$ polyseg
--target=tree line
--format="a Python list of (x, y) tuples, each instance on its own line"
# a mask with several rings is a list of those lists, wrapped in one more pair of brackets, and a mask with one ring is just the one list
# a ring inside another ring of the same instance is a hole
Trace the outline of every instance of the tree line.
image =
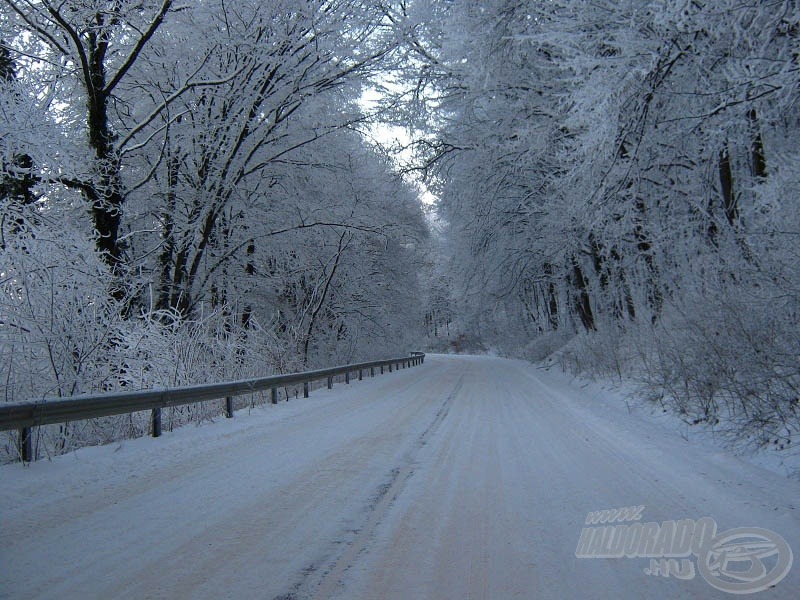
[[(418, 265), (429, 235), (415, 191), (396, 171), (387, 153), (365, 142), (363, 132), (374, 117), (358, 102), (365, 85), (397, 57), (398, 39), (381, 3), (334, 0), (212, 1), (186, 4), (167, 0), (136, 2), (77, 0), (66, 2), (4, 0), (0, 5), (0, 204), (0, 347), (3, 400), (16, 401), (110, 390), (185, 384), (316, 367), (408, 351), (422, 330)], [(61, 452), (75, 444), (140, 434), (147, 421), (125, 417), (43, 430), (48, 451)]]
[(568, 0), (542, 2), (457, 0), (428, 6), (428, 15), (409, 31), (411, 56), (419, 67), (416, 99), (421, 122), (435, 122), (437, 134), (417, 141), (418, 165), (441, 196), (440, 211), (462, 328), (486, 345), (538, 359), (558, 349), (563, 360), (580, 370), (639, 377), (652, 397), (672, 406), (688, 423), (705, 423), (755, 445), (787, 446), (800, 427), (800, 271), (800, 158), (795, 148), (800, 120), (800, 6), (796, 1), (701, 0), (580, 2)]

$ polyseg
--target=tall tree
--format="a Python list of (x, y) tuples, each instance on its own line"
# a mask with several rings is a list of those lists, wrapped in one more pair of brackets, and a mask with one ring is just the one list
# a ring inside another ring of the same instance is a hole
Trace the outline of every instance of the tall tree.
[[(172, 8), (173, 0), (166, 0), (156, 5), (149, 3), (138, 8), (115, 2), (97, 2), (89, 0), (57, 5), (45, 0), (33, 3), (3, 0), (18, 19), (21, 29), (34, 36), (43, 50), (41, 61), (68, 65), (81, 92), (84, 109), (82, 117), (92, 161), (89, 177), (64, 181), (82, 191), (90, 205), (98, 248), (114, 271), (121, 274), (122, 250), (119, 233), (124, 207), (124, 192), (121, 171), (121, 149), (111, 111), (116, 101), (128, 100), (117, 95), (117, 89), (129, 76), (137, 62), (144, 60), (149, 42), (156, 35)], [(114, 294), (119, 296), (123, 290), (115, 289)]]
[[(5, 245), (6, 226), (10, 235), (17, 233), (24, 225), (24, 208), (34, 203), (37, 197), (34, 189), (37, 181), (34, 169), (34, 162), (32, 156), (16, 147), (11, 136), (4, 136), (0, 158), (2, 164), (0, 171), (0, 204), (3, 208), (3, 217), (0, 226), (0, 245)], [(22, 103), (26, 102), (22, 92), (16, 87), (17, 77), (17, 68), (11, 51), (4, 41), (0, 40), (0, 92), (3, 96), (3, 111), (7, 117), (16, 113)]]

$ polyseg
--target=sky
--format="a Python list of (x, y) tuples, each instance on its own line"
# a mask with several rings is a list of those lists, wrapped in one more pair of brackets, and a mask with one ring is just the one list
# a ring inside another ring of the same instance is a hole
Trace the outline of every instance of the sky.
[[(412, 141), (412, 133), (408, 128), (377, 122), (369, 125), (367, 129), (368, 140), (389, 150), (393, 148), (404, 148), (404, 150), (394, 154), (396, 164), (409, 163), (411, 159), (410, 145)], [(420, 181), (407, 175), (406, 180), (418, 189), (418, 194), (421, 202), (427, 206), (432, 206), (437, 200), (436, 196)], [(367, 111), (374, 110), (376, 104), (380, 98), (380, 92), (374, 88), (366, 88), (362, 94), (360, 101), (361, 106)]]

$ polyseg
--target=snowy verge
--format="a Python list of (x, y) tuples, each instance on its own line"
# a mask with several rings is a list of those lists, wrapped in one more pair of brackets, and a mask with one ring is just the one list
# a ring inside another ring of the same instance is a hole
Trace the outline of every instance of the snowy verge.
[(552, 356), (533, 365), (539, 373), (546, 372), (548, 377), (564, 386), (578, 386), (585, 392), (584, 396), (575, 398), (576, 402), (589, 406), (594, 410), (621, 418), (628, 418), (655, 425), (710, 453), (722, 452), (792, 479), (800, 480), (800, 451), (791, 452), (786, 450), (734, 448), (717, 434), (713, 426), (706, 424), (690, 424), (666, 407), (645, 397), (640, 384), (629, 378), (578, 375), (566, 372), (558, 364)]

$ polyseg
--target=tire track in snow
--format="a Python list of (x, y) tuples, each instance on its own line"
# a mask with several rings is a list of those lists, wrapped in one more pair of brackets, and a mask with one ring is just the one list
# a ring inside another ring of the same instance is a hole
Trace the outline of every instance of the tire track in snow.
[(328, 572), (323, 577), (312, 597), (316, 600), (329, 599), (341, 583), (342, 576), (351, 566), (358, 556), (366, 547), (375, 529), (383, 519), (395, 500), (402, 491), (406, 482), (412, 474), (416, 455), (437, 431), (449, 412), (453, 400), (462, 388), (464, 375), (462, 374), (457, 381), (453, 389), (439, 408), (430, 424), (419, 436), (413, 448), (405, 457), (404, 464), (400, 467), (393, 469), (389, 482), (381, 486), (374, 505), (365, 524), (359, 531), (356, 537)]

